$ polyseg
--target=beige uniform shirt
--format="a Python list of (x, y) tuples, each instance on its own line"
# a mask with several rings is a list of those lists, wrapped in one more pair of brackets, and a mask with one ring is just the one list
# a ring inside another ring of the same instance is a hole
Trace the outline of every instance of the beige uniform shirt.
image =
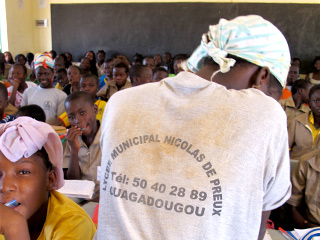
[(279, 102), (284, 110), (287, 116), (287, 120), (288, 122), (295, 118), (296, 117), (302, 114), (310, 111), (310, 108), (304, 104), (301, 104), (298, 110), (295, 108), (295, 104), (293, 99), (291, 95), (289, 98), (285, 99), (281, 99)]
[(314, 142), (313, 140), (312, 131), (308, 120), (309, 114), (309, 112), (302, 114), (297, 117), (291, 121), (289, 122), (288, 126), (289, 144), (289, 148), (291, 148), (290, 154), (290, 158), (293, 159), (299, 159), (305, 154), (319, 148), (320, 146), (320, 133), (316, 138)]
[(320, 162), (320, 151), (318, 151), (317, 154), (314, 154), (315, 156), (308, 160), (300, 161), (294, 171), (292, 177), (292, 195), (288, 202), (291, 205), (297, 207), (301, 206), (305, 203), (307, 207), (305, 213), (308, 220), (318, 225), (320, 224)]
[[(117, 86), (115, 80), (111, 80), (111, 81), (107, 83), (101, 88), (97, 94), (98, 97), (101, 97), (108, 100), (113, 94), (119, 91), (118, 87)], [(126, 81), (125, 85), (120, 89), (121, 90), (132, 87), (132, 86), (131, 82), (127, 81)]]
[[(98, 130), (93, 142), (90, 146), (89, 149), (82, 139), (80, 135), (79, 137), (80, 149), (78, 153), (80, 172), (81, 170), (81, 179), (94, 181), (96, 185), (95, 188), (95, 193), (99, 193), (99, 183), (97, 180), (97, 167), (101, 165), (101, 151), (100, 144), (101, 128), (100, 126)], [(63, 168), (67, 168), (69, 167), (71, 152), (71, 148), (68, 142), (67, 141), (66, 147), (64, 152), (63, 167)]]

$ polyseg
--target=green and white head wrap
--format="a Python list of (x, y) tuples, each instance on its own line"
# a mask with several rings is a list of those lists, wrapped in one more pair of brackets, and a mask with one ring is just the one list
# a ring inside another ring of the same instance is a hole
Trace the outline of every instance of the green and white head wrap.
[(219, 24), (209, 26), (209, 32), (203, 35), (200, 46), (195, 50), (187, 62), (187, 68), (193, 72), (199, 71), (203, 65), (204, 58), (210, 56), (220, 67), (219, 72), (225, 73), (229, 71), (236, 61), (233, 59), (225, 57), (229, 54), (236, 56), (261, 67), (268, 67), (270, 71), (277, 79), (283, 87), (285, 86), (290, 64), (290, 54), (288, 45), (285, 38), (278, 28), (277, 28), (270, 22), (259, 16), (253, 15), (238, 17), (232, 20), (220, 19)]

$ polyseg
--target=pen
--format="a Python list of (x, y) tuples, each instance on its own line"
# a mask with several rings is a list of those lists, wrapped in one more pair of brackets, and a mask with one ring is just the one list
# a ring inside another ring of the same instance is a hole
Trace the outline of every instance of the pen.
[(286, 231), (280, 227), (277, 229), (279, 229), (281, 234), (287, 239), (290, 240), (296, 240), (296, 238), (288, 234), (287, 231)]
[(61, 135), (60, 134), (59, 138), (62, 139), (67, 135), (65, 134)]
[(14, 200), (16, 199), (12, 200), (4, 204), (5, 206), (10, 207), (16, 206), (15, 202), (16, 204), (16, 200)]

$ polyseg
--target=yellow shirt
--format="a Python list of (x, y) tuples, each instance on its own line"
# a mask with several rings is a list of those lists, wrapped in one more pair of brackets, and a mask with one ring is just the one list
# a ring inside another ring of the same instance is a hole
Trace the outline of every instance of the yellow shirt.
[(320, 128), (316, 129), (314, 125), (314, 118), (312, 112), (310, 112), (308, 120), (309, 120), (310, 126), (312, 131), (313, 141), (314, 142), (318, 135), (320, 131)]
[[(56, 191), (52, 191), (49, 199), (46, 220), (39, 236), (38, 240), (52, 239), (57, 240), (61, 239), (66, 240), (72, 240), (76, 239), (81, 240), (85, 240), (92, 239), (95, 233), (96, 229), (94, 224), (91, 219), (83, 209), (70, 199), (62, 194)], [(3, 235), (1, 235), (0, 240), (4, 240), (5, 239)]]
[[(96, 105), (98, 106), (98, 111), (96, 117), (96, 119), (100, 121), (101, 123), (105, 107), (107, 103), (108, 102), (99, 99), (99, 100), (96, 101), (95, 104)], [(63, 122), (65, 126), (66, 127), (70, 126), (70, 123), (66, 112), (65, 112), (63, 113), (58, 117), (63, 121)]]
[(61, 87), (59, 83), (56, 83), (55, 88), (58, 88), (56, 89), (62, 90), (63, 89), (62, 85)]

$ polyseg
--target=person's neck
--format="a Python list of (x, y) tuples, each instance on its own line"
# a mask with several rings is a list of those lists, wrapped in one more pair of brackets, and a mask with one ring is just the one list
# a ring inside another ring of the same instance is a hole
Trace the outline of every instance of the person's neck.
[(26, 81), (22, 82), (19, 86), (17, 90), (21, 93), (23, 93), (26, 88), (28, 88), (28, 86), (26, 82), (24, 82)]
[(125, 84), (121, 85), (116, 84), (116, 85), (119, 91), (120, 90), (124, 87)]
[(296, 109), (299, 109), (302, 103), (303, 103), (301, 99), (298, 94), (297, 92), (296, 94), (292, 95), (292, 96), (295, 106)]
[(318, 80), (320, 79), (320, 71), (316, 70), (313, 72), (313, 77), (311, 78)]
[(316, 129), (320, 128), (320, 115), (317, 115), (313, 113), (314, 121), (314, 125)]
[(1, 120), (5, 117), (5, 113), (3, 112), (1, 113), (0, 114), (0, 120)]
[(39, 210), (32, 216), (28, 219), (28, 226), (31, 240), (36, 240), (39, 236), (42, 230), (46, 220), (47, 211), (48, 203), (48, 198), (41, 206)]
[(97, 132), (98, 131), (100, 126), (100, 123), (97, 119), (95, 123), (95, 124), (92, 129), (92, 131), (89, 135), (83, 136), (82, 137), (83, 140), (87, 146), (88, 147), (90, 147), (94, 140)]
[(53, 87), (52, 83), (51, 85), (46, 87), (42, 87), (41, 85), (39, 86), (43, 89), (48, 89), (53, 88)]
[(72, 83), (71, 86), (71, 92), (74, 93), (72, 92), (76, 92), (80, 91), (80, 82), (76, 82), (78, 83)]
[(83, 75), (91, 73), (90, 70), (90, 69), (86, 70), (83, 70)]

